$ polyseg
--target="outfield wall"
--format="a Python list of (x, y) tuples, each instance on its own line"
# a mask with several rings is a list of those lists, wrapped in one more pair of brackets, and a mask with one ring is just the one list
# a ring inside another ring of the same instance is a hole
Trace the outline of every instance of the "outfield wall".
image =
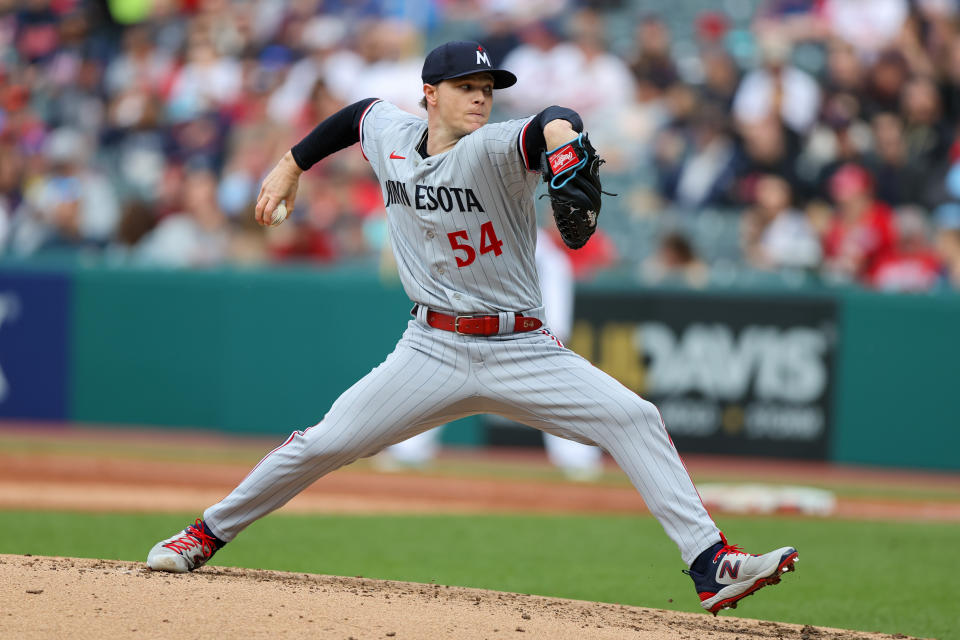
[[(281, 434), (316, 423), (338, 394), (381, 361), (402, 334), (411, 305), (396, 282), (384, 282), (367, 270), (282, 269), (182, 271), (7, 265), (0, 268), (0, 417), (208, 428), (233, 432)], [(891, 296), (858, 291), (681, 291), (592, 284), (578, 288), (575, 329), (570, 346), (640, 394), (658, 404), (680, 450), (738, 453), (896, 466), (960, 469), (960, 423), (946, 401), (953, 395), (956, 363), (960, 362), (960, 296)], [(475, 445), (485, 438), (480, 421), (469, 420), (448, 431), (447, 440)]]

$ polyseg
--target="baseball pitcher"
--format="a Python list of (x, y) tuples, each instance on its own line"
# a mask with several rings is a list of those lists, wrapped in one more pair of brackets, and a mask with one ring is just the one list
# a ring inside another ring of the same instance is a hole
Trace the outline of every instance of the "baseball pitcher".
[(604, 448), (625, 472), (681, 553), (704, 609), (716, 614), (792, 569), (798, 553), (792, 546), (753, 556), (728, 543), (708, 514), (669, 437), (657, 408), (561, 344), (545, 323), (535, 262), (536, 226), (533, 193), (540, 179), (546, 181), (556, 223), (564, 242), (573, 249), (583, 246), (594, 232), (601, 209), (600, 161), (576, 112), (555, 105), (525, 119), (488, 124), (494, 92), (517, 82), (512, 72), (492, 67), (486, 50), (477, 42), (449, 42), (429, 52), (422, 68), (424, 120), (375, 97), (352, 104), (321, 123), (283, 157), (263, 181), (256, 207), (256, 221), (269, 225), (280, 202), (293, 209), (300, 174), (330, 154), (356, 143), (381, 182), (391, 238), (403, 286), (414, 305), (406, 330), (388, 358), (339, 397), (317, 425), (294, 433), (266, 456), (232, 492), (183, 531), (154, 545), (146, 561), (151, 569), (183, 573), (200, 567), (251, 523), (277, 509), (324, 474), (440, 424), (478, 413), (493, 413), (556, 435)]

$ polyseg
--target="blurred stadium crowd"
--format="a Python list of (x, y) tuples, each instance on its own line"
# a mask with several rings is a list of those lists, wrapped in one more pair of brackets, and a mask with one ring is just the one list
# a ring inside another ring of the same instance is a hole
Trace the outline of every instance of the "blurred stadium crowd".
[(579, 279), (607, 270), (652, 282), (679, 282), (696, 286), (764, 273), (781, 282), (855, 283), (889, 291), (960, 289), (960, 2), (956, 0), (624, 0), (508, 2), (504, 0), (436, 0), (432, 2), (288, 0), (0, 0), (0, 246), (5, 256), (79, 256), (117, 263), (200, 267), (228, 263), (377, 261), (387, 240), (380, 188), (359, 152), (339, 153), (304, 175), (293, 218), (267, 231), (254, 225), (251, 212), (261, 179), (280, 155), (322, 119), (355, 100), (376, 95), (422, 115), (420, 69), (424, 52), (445, 39), (477, 39), (521, 81), (496, 95), (494, 118), (524, 117), (555, 103), (578, 109), (603, 157), (605, 185), (620, 195), (607, 199), (598, 236), (573, 258)]

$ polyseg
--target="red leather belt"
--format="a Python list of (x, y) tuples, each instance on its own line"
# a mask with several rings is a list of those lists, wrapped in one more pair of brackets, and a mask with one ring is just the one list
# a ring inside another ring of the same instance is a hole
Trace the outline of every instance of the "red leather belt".
[[(495, 335), (499, 333), (499, 315), (464, 315), (454, 316), (427, 309), (426, 317), (427, 324), (433, 328), (468, 335)], [(526, 317), (519, 313), (515, 314), (514, 332), (527, 332), (541, 328), (543, 324), (538, 318)], [(412, 312), (416, 313), (417, 307)]]

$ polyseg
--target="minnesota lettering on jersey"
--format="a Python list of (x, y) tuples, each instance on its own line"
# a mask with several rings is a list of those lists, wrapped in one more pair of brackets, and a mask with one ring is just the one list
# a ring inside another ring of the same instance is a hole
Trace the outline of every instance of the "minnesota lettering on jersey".
[[(479, 200), (470, 188), (451, 187), (416, 184), (413, 188), (415, 208), (419, 210), (426, 210), (431, 211), (440, 209), (446, 212), (452, 211), (455, 207), (461, 212), (468, 212), (475, 211), (483, 214), (484, 210)], [(406, 185), (400, 181), (387, 180), (385, 184), (387, 197), (386, 207), (392, 204), (412, 206)]]

